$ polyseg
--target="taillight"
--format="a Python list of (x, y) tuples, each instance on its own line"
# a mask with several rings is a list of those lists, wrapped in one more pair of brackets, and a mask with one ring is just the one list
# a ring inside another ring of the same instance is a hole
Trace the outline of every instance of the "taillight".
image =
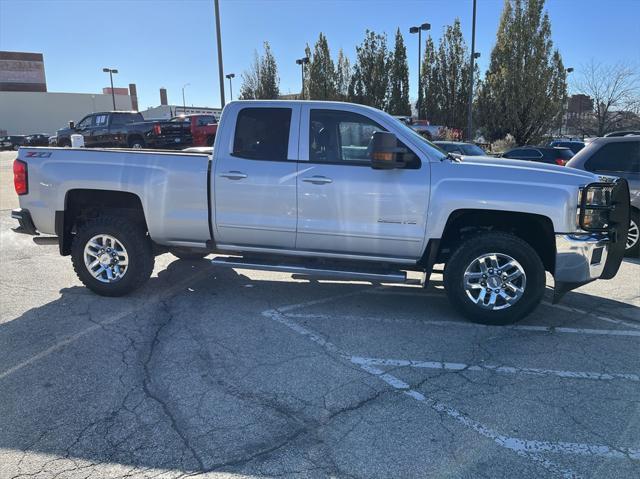
[(155, 135), (161, 135), (161, 126), (158, 124), (154, 124), (153, 129)]
[(13, 164), (14, 182), (15, 191), (19, 195), (24, 195), (28, 193), (28, 183), (27, 164), (20, 160), (16, 159)]
[(562, 158), (556, 158), (555, 161), (556, 164), (560, 166), (565, 166), (567, 162), (568, 161)]

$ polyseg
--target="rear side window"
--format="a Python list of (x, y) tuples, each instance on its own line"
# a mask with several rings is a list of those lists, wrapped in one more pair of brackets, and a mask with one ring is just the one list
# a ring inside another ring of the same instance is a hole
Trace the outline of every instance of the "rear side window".
[(143, 121), (139, 114), (117, 113), (112, 115), (112, 125), (122, 125), (138, 121)]
[(560, 158), (567, 161), (571, 159), (574, 155), (573, 151), (567, 148), (568, 149), (561, 149), (557, 150), (558, 156)]
[(238, 114), (234, 137), (233, 150), (233, 156), (250, 159), (274, 161), (286, 160), (288, 153), (289, 134), (291, 119), (291, 108), (244, 108)]
[(198, 117), (197, 125), (199, 126), (203, 126), (215, 124), (215, 117), (211, 116), (202, 116)]
[(618, 142), (606, 144), (593, 154), (593, 156), (586, 162), (585, 167), (588, 171), (598, 171), (627, 172), (640, 173), (640, 141), (630, 141), (626, 142)]

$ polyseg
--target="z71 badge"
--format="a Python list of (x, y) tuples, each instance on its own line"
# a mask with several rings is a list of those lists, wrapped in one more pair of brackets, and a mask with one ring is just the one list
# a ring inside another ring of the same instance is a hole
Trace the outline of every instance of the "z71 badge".
[(30, 151), (26, 153), (26, 158), (47, 158), (51, 156), (53, 154), (50, 152), (44, 152)]

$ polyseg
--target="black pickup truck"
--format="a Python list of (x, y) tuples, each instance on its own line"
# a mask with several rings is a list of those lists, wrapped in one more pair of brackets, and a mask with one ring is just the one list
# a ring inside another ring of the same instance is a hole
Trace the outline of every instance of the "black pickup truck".
[(192, 145), (192, 138), (190, 129), (181, 123), (159, 120), (145, 121), (142, 115), (138, 112), (113, 111), (93, 113), (86, 116), (76, 124), (70, 122), (68, 128), (64, 128), (57, 131), (56, 142), (57, 146), (71, 146), (71, 134), (81, 134), (84, 138), (85, 147), (96, 147), (111, 148), (115, 147), (142, 148), (180, 149)]

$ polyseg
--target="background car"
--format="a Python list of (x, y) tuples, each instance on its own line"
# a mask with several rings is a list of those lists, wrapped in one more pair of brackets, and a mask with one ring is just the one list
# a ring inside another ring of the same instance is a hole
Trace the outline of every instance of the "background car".
[(445, 141), (435, 141), (434, 144), (443, 150), (449, 153), (454, 153), (463, 155), (468, 156), (486, 156), (487, 154), (482, 148), (474, 144), (470, 143), (461, 142)]
[(605, 137), (622, 137), (627, 136), (640, 135), (640, 131), (634, 130), (630, 130), (626, 131), (617, 131), (608, 133), (603, 136)]
[(629, 183), (631, 200), (630, 223), (627, 240), (626, 251), (629, 256), (640, 256), (640, 136), (623, 136), (621, 137), (602, 137), (594, 140), (568, 162), (566, 166), (603, 174), (625, 178)]
[(585, 142), (577, 140), (554, 140), (549, 142), (548, 146), (553, 147), (559, 147), (568, 148), (575, 154), (585, 147)]
[(25, 140), (25, 135), (9, 135), (0, 137), (0, 150), (18, 150), (20, 146), (22, 146)]
[(502, 157), (507, 158), (524, 160), (558, 165), (563, 166), (574, 156), (573, 152), (568, 148), (552, 147), (525, 146), (521, 147), (515, 148), (503, 154)]
[(24, 146), (49, 146), (49, 135), (44, 134), (40, 133), (38, 134), (33, 134), (26, 137), (24, 142)]

